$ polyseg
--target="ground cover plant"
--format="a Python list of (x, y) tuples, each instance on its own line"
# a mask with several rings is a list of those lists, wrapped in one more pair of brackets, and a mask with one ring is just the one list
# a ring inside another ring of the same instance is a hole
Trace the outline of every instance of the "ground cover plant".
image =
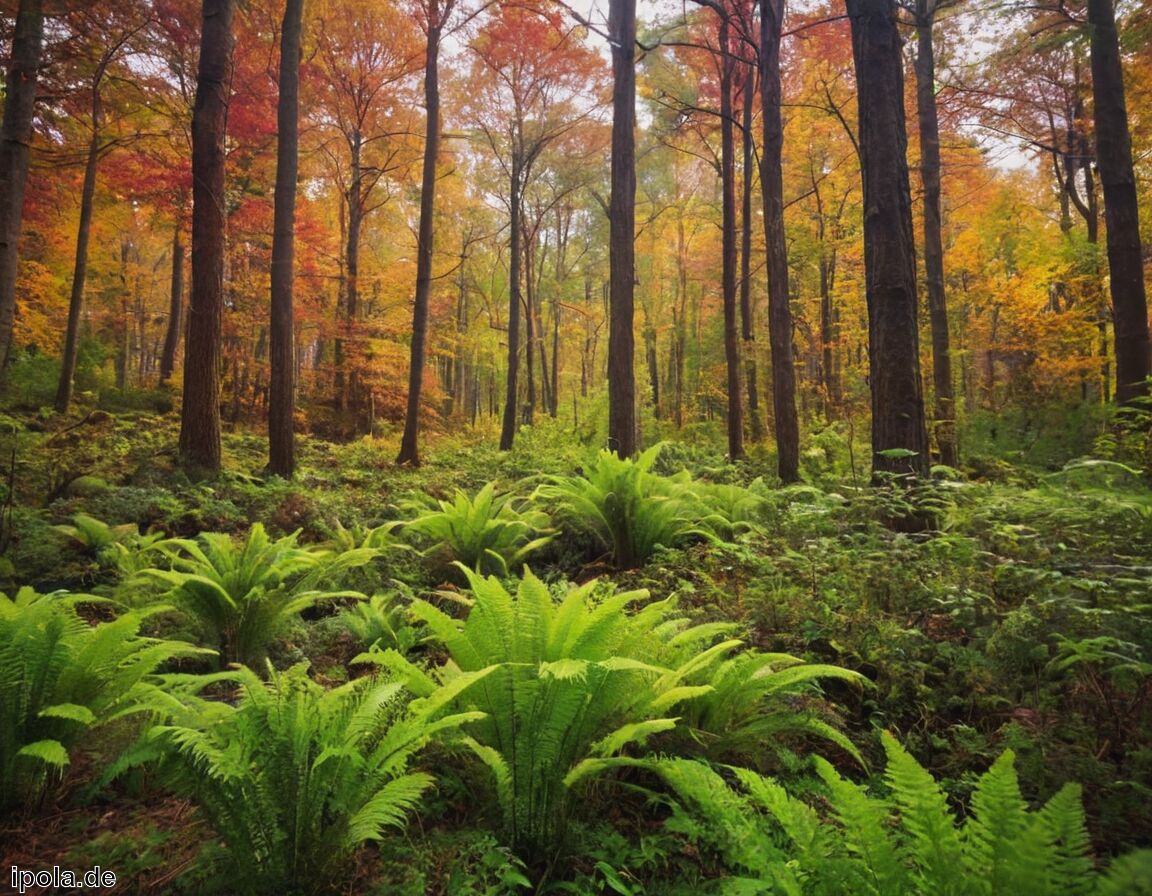
[[(119, 860), (140, 892), (283, 892), (289, 866), (298, 892), (461, 893), (631, 893), (907, 891), (953, 886), (965, 861), (1026, 891), (1141, 892), (1152, 835), (1145, 810), (1152, 756), (1149, 710), (1150, 491), (1130, 466), (1079, 461), (1056, 473), (1014, 468), (1005, 480), (946, 470), (910, 491), (896, 481), (872, 486), (825, 470), (814, 484), (775, 486), (757, 463), (726, 466), (721, 455), (663, 445), (606, 477), (599, 452), (553, 458), (571, 472), (524, 477), (524, 459), (508, 458), (506, 479), (484, 479), (460, 445), (417, 470), (391, 468), (386, 443), (312, 449), (312, 462), (292, 489), (253, 473), (148, 494), (106, 469), (103, 487), (12, 515), (11, 581), (54, 580), (64, 593), (7, 597), (8, 618), (38, 633), (37, 613), (59, 613), (72, 640), (123, 630), (126, 696), (92, 708), (80, 697), (45, 694), (12, 747), (15, 789), (2, 823), (15, 863)], [(471, 519), (488, 568), (469, 555), (450, 568), (450, 538), (404, 531), (421, 512)], [(576, 520), (574, 498), (596, 481), (598, 508), (618, 511), (599, 535)], [(539, 526), (489, 537), (502, 500)], [(643, 496), (668, 495), (676, 503), (649, 539)], [(645, 546), (618, 564), (612, 525), (621, 543)], [(38, 534), (53, 540), (53, 561), (30, 549)], [(221, 531), (188, 532), (187, 521), (212, 519)], [(921, 850), (924, 834), (954, 857)], [(164, 516), (138, 515), (143, 506), (167, 506)], [(985, 887), (974, 870), (961, 883)]]

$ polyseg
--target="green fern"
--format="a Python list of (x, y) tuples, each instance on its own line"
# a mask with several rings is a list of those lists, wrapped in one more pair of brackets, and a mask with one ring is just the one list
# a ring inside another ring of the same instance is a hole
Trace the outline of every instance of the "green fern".
[[(425, 601), (414, 601), (412, 612), (446, 648), (453, 662), (442, 672), (450, 680), (456, 669), (466, 672), (496, 665), (496, 670), (469, 693), (469, 704), (487, 715), (473, 730), (472, 749), (491, 771), (511, 847), (524, 858), (538, 862), (553, 857), (563, 844), (569, 818), (577, 807), (575, 786), (612, 765), (603, 761), (676, 725), (662, 711), (681, 696), (677, 671), (646, 661), (644, 651), (655, 622), (672, 612), (668, 601), (631, 616), (625, 608), (646, 596), (644, 592), (614, 593), (598, 600), (595, 581), (570, 590), (556, 603), (544, 584), (528, 571), (513, 595), (496, 580), (467, 571), (472, 602), (466, 620), (457, 620)], [(416, 693), (435, 685), (432, 679), (393, 652), (376, 652), (363, 657), (405, 674)]]
[(614, 452), (602, 451), (582, 476), (552, 477), (551, 482), (538, 488), (537, 494), (555, 507), (555, 515), (597, 540), (613, 566), (619, 569), (633, 568), (647, 561), (659, 547), (672, 547), (693, 536), (713, 538), (712, 532), (700, 521), (706, 513), (686, 478), (666, 478), (650, 472), (662, 446), (658, 443), (634, 459), (618, 457)]
[(788, 795), (778, 783), (745, 769), (732, 769), (740, 789), (729, 788), (712, 768), (683, 760), (635, 760), (631, 763), (655, 771), (677, 794), (683, 806), (673, 815), (673, 825), (719, 852), (733, 872), (731, 892), (759, 884), (764, 892), (829, 896), (848, 893), (878, 896), (915, 896), (932, 893), (971, 896), (1018, 893), (1036, 896), (1129, 892), (1123, 888), (1152, 866), (1152, 853), (1138, 853), (1118, 861), (1103, 877), (1094, 870), (1078, 787), (1067, 785), (1036, 812), (1029, 811), (1021, 795), (1009, 750), (977, 782), (968, 819), (957, 822), (938, 783), (887, 733), (882, 738), (888, 761), (885, 779), (890, 796), (881, 798), (842, 778), (828, 762), (818, 757), (813, 762), (827, 789), (828, 818), (821, 818), (812, 808)]
[(76, 604), (100, 601), (90, 596), (59, 593), (42, 596), (25, 587), (13, 598), (0, 594), (0, 813), (19, 805), (33, 805), (43, 796), (52, 778), (61, 774), (88, 730), (126, 714), (153, 710), (163, 701), (153, 672), (169, 660), (205, 652), (184, 643), (141, 637), (138, 630), (148, 613), (130, 612), (112, 621), (90, 626), (76, 613)]
[(197, 803), (226, 846), (226, 869), (231, 891), (249, 893), (319, 892), (327, 889), (355, 849), (365, 842), (384, 838), (388, 829), (400, 829), (434, 778), (425, 772), (410, 770), (415, 754), (432, 739), (454, 732), (461, 724), (482, 718), (477, 712), (445, 714), (446, 706), (488, 674), (488, 669), (457, 677), (451, 684), (412, 701), (399, 682), (361, 678), (328, 692), (310, 680), (304, 664), (280, 673), (270, 669), (267, 683), (246, 667), (228, 675), (242, 686), (237, 706), (201, 700), (192, 719), (184, 724), (154, 727), (150, 739), (172, 759), (175, 788)]
[(339, 553), (298, 547), (295, 534), (272, 541), (260, 523), (255, 523), (243, 543), (238, 544), (222, 533), (202, 533), (196, 540), (172, 539), (158, 546), (171, 558), (173, 569), (146, 569), (141, 574), (170, 586), (164, 598), (202, 624), (224, 663), (258, 664), (283, 623), (321, 601), (343, 598), (364, 599), (360, 592), (321, 590), (320, 583), (337, 580), (349, 570), (368, 563), (376, 554), (375, 549), (361, 548)]
[(364, 648), (394, 649), (403, 654), (409, 652), (420, 640), (419, 630), (408, 622), (408, 605), (399, 600), (400, 592), (385, 592), (375, 594), (366, 601), (359, 602), (339, 613), (339, 619), (353, 636), (359, 640)]
[(517, 508), (509, 495), (495, 495), (495, 483), (489, 482), (472, 498), (462, 491), (456, 491), (453, 501), (438, 501), (432, 508), (419, 504), (408, 505), (417, 515), (403, 526), (406, 530), (431, 542), (431, 546), (424, 552), (426, 556), (447, 555), (447, 560), (458, 562), (479, 573), (505, 575), (522, 567), (528, 556), (548, 543), (554, 535), (549, 529), (550, 521), (547, 514), (537, 510)]

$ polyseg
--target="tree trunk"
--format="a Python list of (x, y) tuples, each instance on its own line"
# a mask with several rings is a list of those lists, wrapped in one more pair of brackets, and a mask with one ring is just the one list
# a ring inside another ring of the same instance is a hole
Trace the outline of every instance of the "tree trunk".
[(61, 362), (61, 372), (55, 399), (55, 410), (60, 414), (66, 413), (72, 399), (78, 348), (79, 327), (82, 313), (88, 263), (88, 251), (100, 148), (100, 132), (103, 116), (101, 99), (99, 91), (100, 74), (97, 74), (93, 87), (92, 104), (92, 133), (89, 145), (81, 196), (80, 212), (74, 262), (74, 268), (64, 346)]
[(737, 257), (735, 174), (734, 117), (732, 96), (734, 59), (731, 52), (729, 15), (725, 12), (721, 16), (719, 32), (721, 77), (720, 98), (722, 209), (722, 290), (726, 368), (728, 457), (732, 461), (744, 458), (743, 405), (741, 391), (740, 348), (737, 316), (738, 308), (736, 275)]
[(203, 0), (203, 25), (192, 130), (192, 162), (193, 186), (191, 298), (184, 366), (184, 384), (179, 451), (183, 466), (201, 473), (214, 474), (221, 469), (221, 441), (219, 409), (222, 317), (223, 313), (226, 210), (225, 205), (225, 137), (230, 88), (234, 0)]
[(169, 317), (160, 361), (159, 382), (162, 387), (168, 383), (175, 368), (175, 360), (180, 337), (183, 312), (184, 247), (182, 241), (181, 224), (178, 219), (174, 227), (172, 250), (172, 266), (171, 275)]
[(778, 473), (784, 484), (799, 481), (799, 427), (796, 406), (796, 384), (792, 342), (792, 318), (790, 304), (786, 236), (784, 225), (782, 162), (783, 125), (781, 115), (781, 87), (779, 65), (780, 39), (784, 13), (784, 0), (761, 0), (761, 46), (760, 65), (763, 141), (761, 160), (761, 179), (767, 252), (769, 328), (773, 385), (773, 411), (778, 458)]
[(1151, 371), (1147, 302), (1144, 279), (1137, 199), (1120, 54), (1112, 0), (1088, 0), (1088, 18), (1091, 34), (1091, 57), (1097, 164), (1104, 194), (1107, 251), (1109, 264), (1117, 377), (1116, 400), (1122, 404), (1148, 394), (1147, 378)]
[(30, 147), (37, 80), (42, 50), (44, 26), (43, 0), (20, 0), (16, 18), (9, 69), (6, 81), (6, 98), (0, 132), (0, 390), (4, 386), (11, 357), (15, 310), (15, 288), (25, 189), (30, 160)]
[[(915, 255), (907, 158), (907, 139), (903, 97), (903, 63), (894, 0), (847, 0), (857, 84), (864, 207), (865, 280), (869, 323), (869, 361), (872, 408), (873, 472), (884, 471), (928, 475), (928, 442), (920, 376)], [(911, 456), (895, 457), (887, 453), (894, 450), (914, 452)]]
[(434, 242), (433, 221), (435, 206), (436, 170), (440, 136), (440, 101), (438, 81), (438, 58), (442, 23), (439, 17), (439, 0), (428, 0), (428, 28), (425, 61), (424, 96), (426, 111), (425, 148), (422, 171), (420, 211), (417, 241), (417, 266), (413, 313), (408, 392), (404, 430), (396, 463), (417, 466), (421, 463), (419, 451), (419, 415), (425, 363)]
[(609, 397), (608, 446), (621, 457), (631, 457), (637, 450), (634, 359), (635, 205), (636, 178), (635, 165), (635, 72), (636, 0), (609, 0), (609, 32), (612, 37), (613, 84), (613, 117), (611, 163), (610, 228), (610, 307), (608, 377)]
[(506, 388), (506, 401), (503, 415), (500, 450), (511, 450), (518, 427), (518, 391), (520, 316), (522, 299), (520, 286), (521, 274), (521, 188), (523, 161), (518, 152), (514, 152), (511, 169), (510, 186), (510, 273), (508, 331), (508, 368)]
[(277, 122), (277, 168), (274, 202), (274, 227), (271, 261), (270, 361), (270, 388), (268, 421), (269, 443), (269, 472), (290, 479), (295, 469), (294, 415), (295, 403), (294, 253), (299, 144), (299, 77), (303, 0), (286, 0), (281, 36)]
[(920, 170), (924, 193), (923, 210), (923, 233), (927, 296), (931, 330), (935, 400), (935, 433), (941, 463), (953, 467), (958, 463), (956, 440), (955, 395), (952, 379), (949, 325), (944, 279), (941, 202), (941, 166), (938, 117), (936, 104), (933, 29), (938, 0), (916, 0), (917, 51), (915, 64), (921, 159)]
[(743, 346), (745, 383), (748, 399), (748, 416), (752, 441), (758, 443), (764, 439), (763, 423), (760, 415), (757, 366), (755, 351), (755, 334), (751, 282), (753, 170), (754, 163), (753, 112), (752, 98), (755, 85), (755, 69), (748, 64), (743, 93), (742, 130), (742, 191), (740, 289), (741, 335)]

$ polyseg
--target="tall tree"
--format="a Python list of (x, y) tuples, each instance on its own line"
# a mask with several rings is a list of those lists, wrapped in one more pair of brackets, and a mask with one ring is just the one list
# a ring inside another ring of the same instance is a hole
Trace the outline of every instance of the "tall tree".
[(424, 72), (425, 136), (417, 242), (416, 276), (409, 369), (409, 383), (404, 427), (397, 463), (418, 466), (420, 462), (418, 442), (420, 405), (424, 373), (434, 245), (433, 221), (440, 137), (439, 51), (445, 21), (452, 13), (455, 0), (427, 0), (423, 23), (426, 39)]
[(1152, 367), (1137, 197), (1118, 37), (1112, 0), (1087, 0), (1088, 21), (1091, 34), (1091, 57), (1094, 117), (1098, 168), (1104, 194), (1107, 252), (1110, 272), (1117, 376), (1116, 400), (1123, 403), (1148, 394), (1148, 380)]
[(184, 382), (179, 449), (182, 464), (195, 471), (211, 474), (220, 471), (221, 443), (219, 402), (222, 322), (224, 301), (224, 266), (226, 221), (225, 186), (225, 142), (233, 44), (234, 0), (203, 0), (201, 42), (192, 130), (193, 205), (191, 251), (192, 270), (189, 315), (184, 364)]
[(636, 398), (634, 359), (635, 205), (636, 183), (635, 156), (635, 91), (636, 0), (609, 0), (609, 25), (613, 70), (613, 113), (609, 211), (610, 225), (609, 248), (609, 338), (608, 361), (609, 415), (608, 435), (610, 448), (621, 457), (629, 457), (637, 451)]
[(950, 466), (957, 465), (955, 394), (952, 375), (949, 324), (944, 275), (944, 253), (942, 237), (940, 138), (935, 86), (936, 72), (933, 32), (939, 10), (954, 4), (955, 0), (915, 0), (913, 11), (917, 42), (915, 67), (920, 149), (920, 171), (923, 190), (923, 247), (931, 337), (935, 399), (934, 427), (941, 463)]
[(270, 275), (271, 279), (269, 418), (269, 471), (287, 478), (293, 475), (295, 468), (294, 410), (295, 395), (294, 284), (295, 228), (299, 146), (299, 72), (301, 52), (303, 0), (286, 0), (281, 33), (279, 69), (279, 93), (277, 113), (277, 165), (274, 201), (274, 223)]
[(911, 210), (903, 88), (903, 61), (894, 0), (847, 0), (857, 86), (860, 148), (863, 180), (865, 272), (869, 335), (869, 375), (872, 403), (873, 471), (928, 473), (928, 444), (920, 371), (915, 252)]
[(740, 342), (738, 328), (736, 200), (735, 193), (735, 166), (734, 75), (737, 63), (733, 43), (731, 10), (720, 6), (717, 10), (719, 17), (720, 115), (721, 135), (722, 245), (722, 284), (725, 358), (726, 362), (728, 458), (734, 461), (744, 457), (743, 408), (740, 378)]
[[(105, 143), (103, 128), (105, 121), (104, 83), (110, 67), (128, 44), (150, 22), (137, 16), (129, 5), (119, 11), (126, 14), (123, 19), (104, 22), (82, 12), (75, 24), (83, 43), (90, 43), (92, 68), (84, 91), (89, 109), (91, 131), (88, 143), (82, 187), (69, 306), (61, 364), (61, 370), (54, 406), (57, 413), (65, 413), (71, 403), (77, 359), (80, 322), (84, 301), (93, 210), (99, 161), (114, 142)], [(90, 56), (85, 52), (80, 52), (81, 57)]]
[(779, 474), (784, 483), (799, 481), (799, 429), (795, 395), (796, 385), (792, 341), (792, 317), (790, 303), (787, 246), (784, 225), (783, 178), (782, 172), (783, 140), (779, 54), (784, 12), (784, 0), (761, 0), (760, 66), (763, 142), (761, 161), (761, 179), (769, 281), (768, 298), (769, 334), (773, 383), (773, 403)]
[(43, 0), (20, 0), (13, 38), (11, 59), (6, 81), (6, 97), (0, 132), (0, 387), (4, 385), (10, 360), (15, 317), (15, 289), (25, 190), (30, 160), (30, 147), (37, 81), (43, 44), (44, 26)]

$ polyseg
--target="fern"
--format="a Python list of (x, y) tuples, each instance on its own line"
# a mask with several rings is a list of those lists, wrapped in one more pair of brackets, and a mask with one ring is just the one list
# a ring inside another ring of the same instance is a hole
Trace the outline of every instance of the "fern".
[(398, 601), (399, 592), (375, 593), (366, 601), (359, 602), (339, 613), (339, 619), (364, 648), (394, 649), (403, 654), (409, 652), (420, 640), (419, 630), (408, 623), (407, 604)]
[(243, 693), (236, 707), (205, 701), (185, 724), (154, 727), (150, 737), (174, 762), (176, 788), (197, 803), (227, 847), (227, 872), (237, 891), (250, 893), (315, 892), (325, 889), (356, 848), (366, 841), (382, 839), (389, 829), (401, 829), (433, 777), (410, 768), (415, 754), (429, 741), (481, 716), (474, 712), (444, 714), (450, 701), (487, 675), (488, 669), (459, 677), (451, 687), (412, 701), (399, 682), (361, 678), (328, 692), (310, 680), (304, 664), (279, 673), (270, 669), (267, 683), (246, 667), (231, 674)]
[[(1078, 788), (1068, 784), (1038, 811), (1030, 812), (1021, 796), (1010, 751), (1003, 754), (979, 780), (972, 798), (972, 814), (962, 825), (956, 821), (937, 782), (887, 733), (883, 739), (888, 761), (885, 778), (890, 795), (881, 799), (841, 777), (829, 763), (817, 757), (814, 764), (827, 789), (828, 819), (787, 794), (777, 783), (746, 769), (733, 769), (740, 788), (724, 787), (717, 773), (699, 764), (668, 760), (632, 761), (656, 772), (676, 792), (682, 805), (673, 821), (683, 831), (717, 849), (743, 884), (759, 881), (768, 892), (829, 895), (846, 893), (897, 896), (950, 893), (971, 896), (1017, 893), (1039, 896), (1120, 892), (1152, 864), (1151, 854), (1136, 854), (1117, 861), (1108, 875), (1098, 876), (1091, 860)], [(749, 851), (748, 842), (766, 844)]]
[(538, 488), (537, 494), (555, 507), (555, 515), (596, 539), (615, 568), (624, 569), (635, 567), (647, 561), (659, 547), (672, 547), (693, 536), (713, 538), (711, 531), (700, 522), (705, 513), (686, 479), (666, 478), (650, 472), (661, 448), (659, 444), (648, 449), (635, 459), (618, 457), (614, 452), (602, 451), (582, 476), (552, 477), (551, 482)]
[[(625, 608), (645, 596), (644, 592), (626, 592), (596, 600), (596, 582), (571, 589), (556, 604), (546, 586), (528, 571), (513, 595), (496, 580), (467, 571), (473, 599), (466, 620), (454, 619), (426, 601), (414, 601), (412, 612), (446, 648), (454, 662), (442, 672), (450, 681), (455, 669), (467, 672), (496, 665), (496, 670), (468, 693), (468, 704), (487, 714), (474, 728), (471, 747), (491, 772), (511, 847), (527, 860), (538, 861), (553, 857), (563, 844), (570, 816), (577, 809), (575, 787), (612, 764), (601, 762), (674, 726), (675, 720), (662, 715), (661, 689), (674, 687), (675, 671), (649, 662), (643, 651), (653, 613), (628, 615)], [(361, 657), (406, 674), (418, 694), (434, 682), (393, 652), (377, 652)], [(660, 619), (672, 612), (670, 602), (659, 605)]]
[(71, 756), (89, 730), (123, 715), (153, 710), (164, 700), (153, 672), (171, 659), (205, 652), (182, 643), (141, 637), (138, 630), (148, 613), (130, 612), (110, 622), (89, 626), (76, 612), (77, 603), (100, 601), (88, 595), (56, 594), (40, 595), (25, 587), (12, 598), (0, 594), (0, 812), (40, 801), (52, 779), (59, 776), (70, 763)]
[(528, 556), (549, 542), (555, 534), (549, 530), (550, 521), (546, 513), (536, 510), (516, 508), (509, 495), (495, 495), (495, 483), (489, 482), (472, 498), (458, 489), (452, 502), (438, 501), (432, 509), (420, 504), (409, 505), (417, 514), (404, 528), (432, 543), (424, 555), (429, 556), (446, 553), (449, 560), (458, 562), (479, 573), (506, 575), (521, 568)]
[(272, 541), (260, 523), (255, 523), (241, 545), (222, 533), (202, 533), (196, 540), (172, 539), (159, 546), (171, 559), (173, 569), (146, 569), (141, 574), (170, 586), (165, 598), (202, 624), (224, 663), (259, 664), (272, 640), (287, 620), (322, 601), (345, 597), (363, 599), (359, 592), (322, 590), (320, 586), (371, 560), (377, 552), (367, 547), (336, 553), (298, 547), (295, 534)]

